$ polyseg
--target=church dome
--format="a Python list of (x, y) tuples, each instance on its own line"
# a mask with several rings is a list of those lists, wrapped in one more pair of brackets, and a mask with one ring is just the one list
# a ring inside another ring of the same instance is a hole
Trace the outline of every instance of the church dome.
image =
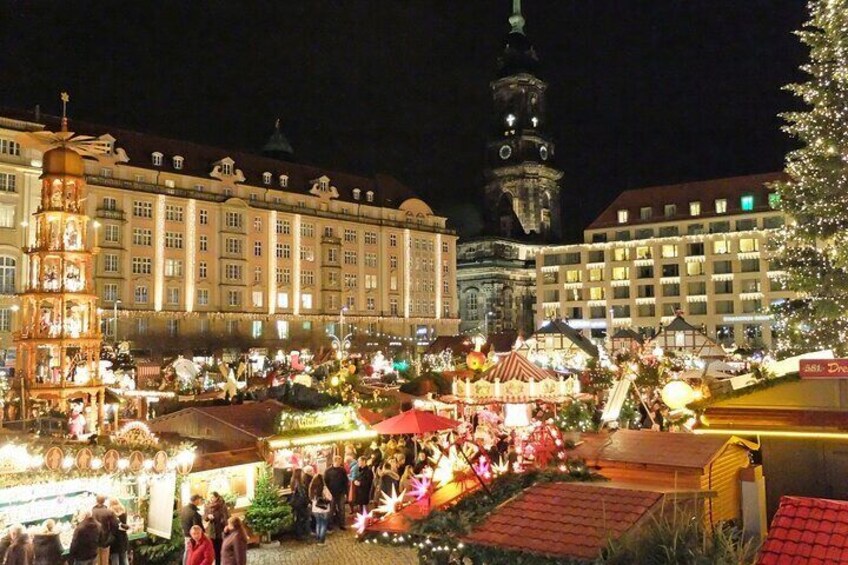
[(504, 45), (503, 53), (499, 59), (499, 77), (505, 77), (523, 73), (536, 75), (539, 67), (539, 61), (534, 46), (524, 33), (513, 31), (507, 35)]
[(50, 175), (67, 175), (80, 177), (84, 176), (84, 163), (80, 154), (69, 148), (60, 146), (45, 152), (43, 156), (43, 176)]
[(289, 141), (280, 129), (280, 121), (277, 120), (274, 131), (262, 149), (262, 153), (267, 156), (283, 160), (289, 160), (293, 157), (294, 151)]

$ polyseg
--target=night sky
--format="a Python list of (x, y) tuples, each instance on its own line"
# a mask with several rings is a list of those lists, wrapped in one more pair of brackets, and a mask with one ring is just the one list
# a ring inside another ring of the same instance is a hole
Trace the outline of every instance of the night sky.
[[(479, 223), (484, 146), (490, 101), (488, 88), (508, 25), (511, 0), (324, 0), (136, 2), (5, 1), (0, 2), (0, 106), (34, 107), (56, 114), (60, 89), (71, 92), (70, 116), (230, 148), (256, 150), (263, 144), (279, 116), (300, 161), (358, 173), (386, 172), (407, 183), (469, 235)], [(781, 86), (798, 78), (807, 53), (792, 34), (807, 19), (804, 1), (795, 0), (524, 0), (525, 30), (539, 51), (557, 143), (557, 163), (564, 171), (563, 204), (574, 235), (624, 188), (779, 170), (791, 142), (781, 131), (777, 113), (797, 106)]]

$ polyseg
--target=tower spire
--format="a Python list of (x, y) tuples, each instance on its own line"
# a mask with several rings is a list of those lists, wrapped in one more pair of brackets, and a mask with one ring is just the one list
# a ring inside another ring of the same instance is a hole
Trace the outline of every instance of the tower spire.
[(515, 33), (524, 34), (524, 29), (525, 20), (522, 14), (521, 7), (521, 0), (513, 0), (513, 7), (512, 14), (509, 18), (509, 22), (512, 27), (511, 33)]
[(68, 121), (67, 118), (67, 104), (69, 101), (69, 94), (64, 91), (60, 93), (60, 99), (62, 102), (61, 132), (67, 132)]

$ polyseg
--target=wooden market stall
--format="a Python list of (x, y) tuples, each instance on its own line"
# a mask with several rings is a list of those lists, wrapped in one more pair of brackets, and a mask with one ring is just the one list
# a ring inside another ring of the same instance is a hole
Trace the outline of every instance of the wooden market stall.
[(705, 500), (705, 516), (712, 525), (725, 520), (739, 519), (741, 515), (741, 494), (740, 471), (749, 466), (749, 444), (734, 437), (702, 436), (684, 433), (670, 433), (628, 430), (620, 430), (610, 433), (582, 434), (582, 443), (568, 456), (584, 459), (587, 465), (613, 481), (678, 489), (714, 491), (716, 496)]
[(686, 322), (682, 315), (678, 314), (672, 322), (662, 328), (658, 333), (647, 345), (648, 349), (660, 347), (665, 353), (687, 354), (705, 359), (726, 358), (727, 354), (717, 342), (706, 335), (703, 330)]
[(536, 361), (544, 360), (543, 365), (557, 368), (562, 367), (572, 367), (583, 368), (589, 359), (597, 359), (599, 354), (598, 348), (578, 330), (571, 327), (564, 320), (554, 319), (548, 321), (539, 328), (517, 349), (520, 353)]

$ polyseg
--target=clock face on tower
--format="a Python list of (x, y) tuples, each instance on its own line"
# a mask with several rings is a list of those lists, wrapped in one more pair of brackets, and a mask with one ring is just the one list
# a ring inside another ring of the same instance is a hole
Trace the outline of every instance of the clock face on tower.
[(547, 146), (543, 145), (539, 148), (539, 153), (540, 157), (543, 161), (547, 160), (549, 156), (549, 152)]
[(502, 145), (499, 150), (499, 154), (500, 158), (504, 160), (508, 159), (511, 155), (512, 154), (512, 150), (510, 146), (508, 145)]

